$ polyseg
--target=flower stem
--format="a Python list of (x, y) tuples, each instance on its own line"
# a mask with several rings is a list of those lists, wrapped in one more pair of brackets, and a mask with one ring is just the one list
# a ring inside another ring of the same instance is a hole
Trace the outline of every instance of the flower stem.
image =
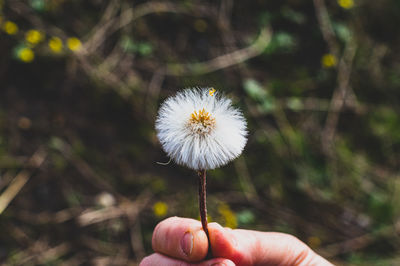
[(199, 172), (198, 170), (199, 182), (199, 208), (202, 226), (203, 229), (206, 234), (208, 241), (209, 250), (208, 253), (208, 257), (211, 257), (211, 246), (208, 228), (207, 221), (207, 217), (206, 196), (206, 170), (200, 170)]

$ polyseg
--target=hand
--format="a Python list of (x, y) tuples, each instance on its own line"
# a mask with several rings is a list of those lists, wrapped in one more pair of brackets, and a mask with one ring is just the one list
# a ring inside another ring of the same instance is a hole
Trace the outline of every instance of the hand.
[(187, 218), (171, 217), (159, 223), (156, 227), (153, 233), (152, 246), (155, 253), (143, 259), (139, 266), (141, 266), (198, 265), (204, 266), (213, 265), (314, 265), (323, 266), (332, 264), (312, 251), (308, 246), (293, 236), (284, 233), (268, 232), (262, 232), (247, 230), (224, 228), (216, 223), (210, 223), (208, 227), (212, 252), (214, 259), (204, 260), (207, 254), (208, 246), (207, 237), (203, 230), (199, 221)]

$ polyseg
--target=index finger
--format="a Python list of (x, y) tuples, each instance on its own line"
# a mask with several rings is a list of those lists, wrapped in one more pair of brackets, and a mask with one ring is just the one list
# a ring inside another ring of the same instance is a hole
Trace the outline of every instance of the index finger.
[(199, 261), (206, 257), (208, 249), (208, 242), (206, 234), (202, 229), (201, 223), (199, 221), (192, 219), (176, 217), (171, 217), (164, 220), (157, 225), (153, 233), (152, 246), (154, 251), (168, 256), (190, 262)]

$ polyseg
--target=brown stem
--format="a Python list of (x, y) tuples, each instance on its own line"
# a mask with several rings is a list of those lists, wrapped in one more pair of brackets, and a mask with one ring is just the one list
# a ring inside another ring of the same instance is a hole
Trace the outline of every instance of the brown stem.
[(208, 241), (209, 250), (208, 253), (208, 257), (211, 257), (211, 246), (208, 228), (207, 221), (207, 217), (206, 196), (206, 170), (200, 170), (199, 172), (198, 170), (199, 182), (199, 207), (202, 226), (203, 229), (206, 234)]

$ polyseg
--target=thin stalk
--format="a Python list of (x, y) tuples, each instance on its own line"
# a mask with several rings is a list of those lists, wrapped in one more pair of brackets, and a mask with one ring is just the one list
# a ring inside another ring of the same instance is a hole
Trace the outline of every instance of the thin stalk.
[(198, 170), (199, 182), (199, 208), (202, 227), (207, 236), (209, 249), (208, 253), (208, 257), (212, 256), (211, 255), (211, 246), (208, 228), (207, 217), (206, 196), (206, 170), (200, 170), (199, 172)]

